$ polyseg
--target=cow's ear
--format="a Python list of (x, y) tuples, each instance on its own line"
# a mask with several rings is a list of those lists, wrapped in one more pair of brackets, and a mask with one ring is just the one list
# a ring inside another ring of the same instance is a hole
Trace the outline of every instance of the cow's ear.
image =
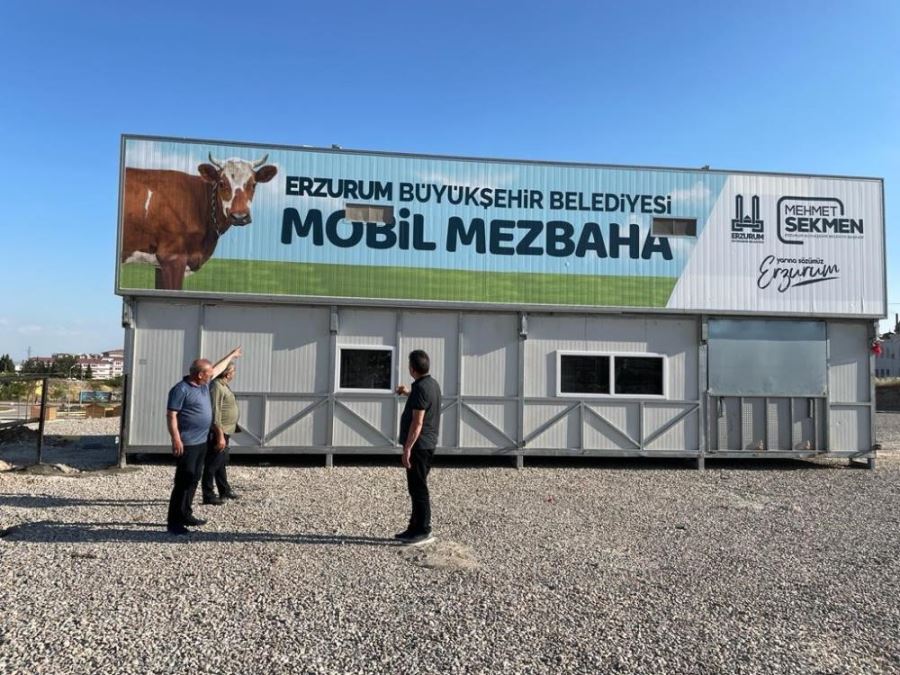
[(206, 182), (214, 184), (218, 182), (219, 178), (219, 172), (213, 165), (204, 163), (198, 166), (198, 171), (200, 175)]
[(257, 183), (264, 183), (270, 181), (277, 173), (277, 167), (272, 165), (265, 165), (255, 172), (255, 179)]

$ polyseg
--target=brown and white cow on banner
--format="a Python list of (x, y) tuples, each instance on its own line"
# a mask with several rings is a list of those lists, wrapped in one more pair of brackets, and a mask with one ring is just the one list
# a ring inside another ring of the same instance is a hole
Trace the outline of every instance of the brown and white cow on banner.
[(196, 175), (170, 170), (157, 170), (126, 168), (121, 262), (149, 262), (157, 266), (156, 289), (181, 290), (185, 274), (197, 271), (212, 255), (221, 236), (232, 226), (245, 226), (251, 223), (251, 206), (256, 184), (270, 181), (277, 174), (277, 167), (266, 164), (268, 154), (254, 163), (234, 158), (219, 162), (209, 154), (209, 163), (200, 164)]

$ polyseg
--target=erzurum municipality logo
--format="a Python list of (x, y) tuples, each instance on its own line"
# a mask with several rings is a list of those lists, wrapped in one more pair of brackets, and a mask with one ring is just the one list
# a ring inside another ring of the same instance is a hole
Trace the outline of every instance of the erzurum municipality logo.
[(764, 243), (764, 222), (760, 217), (759, 197), (755, 194), (751, 199), (750, 214), (745, 213), (744, 200), (743, 195), (739, 194), (735, 196), (735, 216), (731, 222), (731, 241), (754, 243)]

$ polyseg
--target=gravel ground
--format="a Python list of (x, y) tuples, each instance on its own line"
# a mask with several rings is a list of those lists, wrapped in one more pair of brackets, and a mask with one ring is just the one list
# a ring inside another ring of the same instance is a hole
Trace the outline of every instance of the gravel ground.
[[(436, 468), (431, 477), (437, 544), (417, 549), (395, 545), (388, 537), (403, 526), (408, 506), (402, 472), (389, 462), (324, 468), (240, 465), (232, 468), (233, 482), (244, 498), (223, 506), (198, 506), (196, 512), (210, 522), (183, 540), (168, 536), (163, 528), (172, 467), (146, 464), (126, 473), (81, 473), (77, 477), (0, 473), (0, 646), (0, 673), (250, 673), (601, 673), (900, 673), (900, 460), (888, 451), (875, 472), (850, 468), (843, 462), (767, 462), (712, 464), (702, 474), (683, 461), (536, 462), (521, 471), (489, 464), (452, 462)], [(900, 436), (900, 416), (880, 417)]]

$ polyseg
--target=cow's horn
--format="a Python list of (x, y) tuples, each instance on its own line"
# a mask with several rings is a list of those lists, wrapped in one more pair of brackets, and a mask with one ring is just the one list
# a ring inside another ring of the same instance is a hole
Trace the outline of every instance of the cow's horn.
[(209, 159), (210, 163), (214, 165), (217, 169), (221, 170), (223, 168), (222, 164), (214, 159), (210, 151), (209, 155)]
[(265, 154), (261, 159), (253, 163), (252, 167), (254, 168), (252, 169), (257, 169), (261, 167), (265, 164), (266, 164), (268, 158), (268, 154)]

